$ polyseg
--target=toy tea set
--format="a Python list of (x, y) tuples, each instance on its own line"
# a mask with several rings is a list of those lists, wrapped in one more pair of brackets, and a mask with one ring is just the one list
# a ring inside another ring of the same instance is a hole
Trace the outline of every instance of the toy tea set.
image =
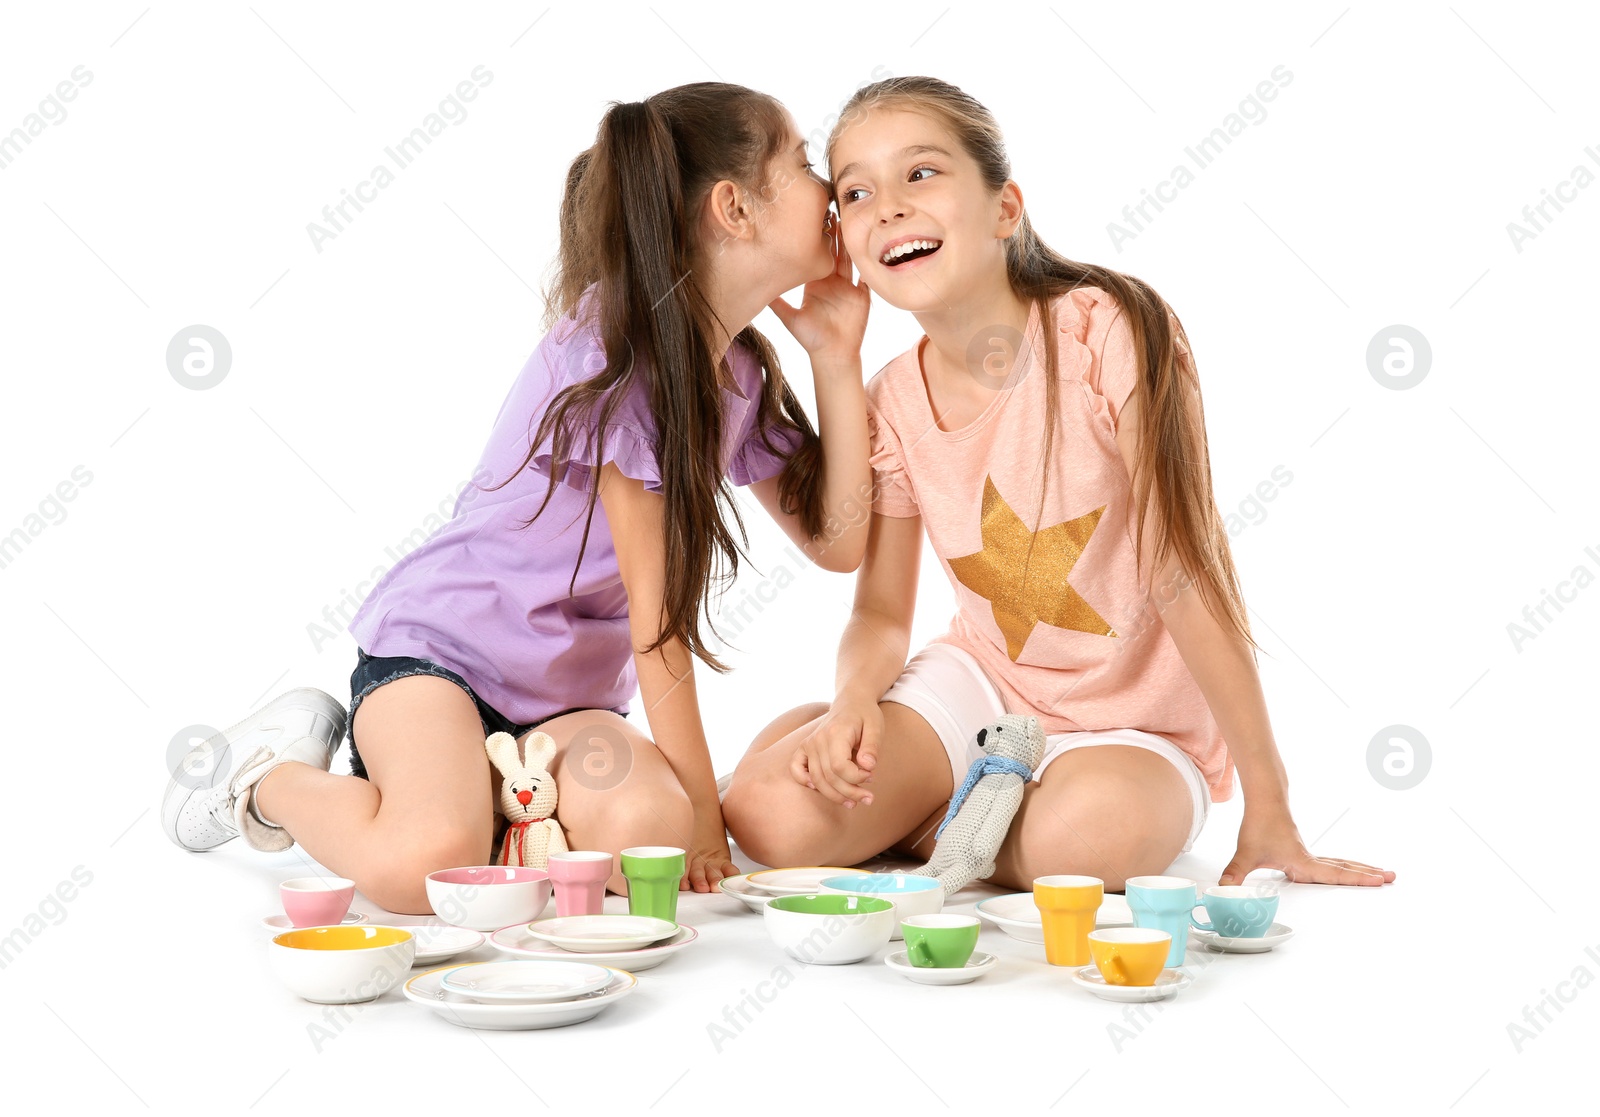
[[(943, 900), (972, 880), (989, 876), (1028, 781), (1045, 753), (1045, 736), (1036, 718), (1008, 715), (978, 731), (977, 741), (985, 756), (972, 765), (936, 834), (936, 848), (928, 864), (906, 873), (875, 874), (836, 867), (774, 869), (722, 880), (720, 889), (763, 915), (768, 935), (792, 957), (813, 965), (862, 962), (891, 939), (903, 938), (907, 949), (887, 955), (885, 965), (916, 982), (939, 985), (964, 984), (993, 971), (998, 959), (976, 949), (981, 918), (1021, 941), (1043, 944), (1049, 964), (1074, 968), (1074, 982), (1105, 1000), (1148, 1001), (1173, 996), (1191, 981), (1182, 965), (1192, 927), (1196, 940), (1214, 951), (1252, 953), (1269, 950), (1292, 936), (1292, 929), (1273, 921), (1279, 901), (1275, 884), (1201, 887), (1194, 881), (1171, 876), (1137, 876), (1125, 881), (1126, 900), (1105, 896), (1101, 878), (1063, 875), (1036, 878), (1032, 892), (990, 898), (977, 904), (975, 916), (942, 913)], [(1192, 912), (1203, 905), (1209, 920), (1202, 923)]]
[[(660, 964), (698, 939), (696, 929), (676, 922), (679, 883), (687, 866), (683, 848), (637, 847), (621, 850), (621, 870), (629, 885), (628, 914), (604, 914), (603, 901), (615, 862), (608, 852), (570, 850), (553, 815), (557, 800), (554, 782), (547, 769), (556, 747), (550, 736), (534, 732), (521, 748), (509, 734), (496, 733), (485, 746), (502, 779), (499, 808), (509, 823), (494, 865), (449, 868), (428, 874), (425, 891), (434, 914), (447, 925), (368, 926), (364, 914), (347, 914), (355, 893), (355, 882), (340, 878), (299, 878), (279, 885), (285, 913), (264, 921), (275, 929), (288, 927), (269, 944), (271, 967), (293, 993), (315, 1003), (343, 1004), (373, 1000), (400, 982), (405, 997), (458, 1026), (499, 1031), (557, 1027), (590, 1019), (634, 991), (638, 972)], [(408, 978), (412, 966), (444, 961), (484, 943), (485, 938), (514, 959), (445, 966)], [(556, 917), (540, 918), (554, 893)]]
[[(684, 849), (660, 846), (623, 849), (619, 860), (628, 885), (628, 915), (603, 913), (603, 898), (614, 867), (611, 853), (569, 850), (554, 815), (557, 789), (548, 771), (555, 741), (536, 731), (522, 746), (504, 732), (489, 737), (485, 747), (502, 779), (500, 809), (509, 824), (493, 865), (451, 868), (429, 873), (424, 886), (433, 913), (447, 925), (377, 926), (350, 910), (355, 883), (341, 878), (298, 878), (279, 886), (285, 914), (264, 921), (280, 933), (268, 945), (273, 971), (293, 993), (315, 1003), (340, 1004), (373, 1000), (400, 982), (404, 996), (457, 1026), (501, 1030), (556, 1027), (591, 1019), (634, 990), (638, 972), (660, 964), (698, 939), (696, 929), (676, 922), (679, 883), (687, 867)], [(802, 963), (830, 965), (865, 961), (894, 939), (905, 943), (883, 959), (888, 968), (922, 984), (951, 985), (976, 981), (999, 966), (996, 956), (976, 950), (981, 918), (1021, 941), (1043, 944), (1050, 964), (1074, 968), (1074, 982), (1105, 999), (1143, 1001), (1170, 997), (1190, 982), (1181, 967), (1190, 933), (1214, 951), (1268, 951), (1293, 933), (1273, 920), (1279, 899), (1271, 886), (1217, 886), (1200, 893), (1196, 882), (1164, 876), (1128, 878), (1125, 902), (1104, 895), (1100, 878), (1052, 875), (1035, 880), (1033, 891), (979, 902), (976, 916), (942, 912), (945, 899), (970, 881), (993, 874), (996, 855), (1045, 746), (1037, 719), (1006, 715), (977, 733), (983, 752), (952, 800), (929, 863), (904, 875), (837, 867), (779, 868), (723, 879), (720, 890), (762, 914), (767, 933), (784, 952)], [(485, 938), (511, 959), (445, 966), (408, 978), (412, 966), (442, 962), (484, 943)], [(540, 918), (554, 892), (556, 918)], [(1203, 904), (1210, 922), (1195, 920), (1192, 911)]]

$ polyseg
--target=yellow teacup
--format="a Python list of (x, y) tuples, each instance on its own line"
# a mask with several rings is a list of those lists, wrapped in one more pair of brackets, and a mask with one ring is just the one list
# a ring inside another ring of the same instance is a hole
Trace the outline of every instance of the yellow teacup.
[(1088, 946), (1094, 963), (1108, 985), (1127, 986), (1152, 986), (1164, 970), (1171, 941), (1171, 933), (1151, 928), (1119, 927), (1093, 931), (1088, 936)]
[(1036, 878), (1033, 883), (1033, 894), (1036, 907), (1040, 910), (1047, 960), (1051, 965), (1080, 966), (1088, 962), (1087, 936), (1094, 930), (1096, 914), (1103, 900), (1103, 881), (1098, 877), (1075, 875), (1052, 875)]

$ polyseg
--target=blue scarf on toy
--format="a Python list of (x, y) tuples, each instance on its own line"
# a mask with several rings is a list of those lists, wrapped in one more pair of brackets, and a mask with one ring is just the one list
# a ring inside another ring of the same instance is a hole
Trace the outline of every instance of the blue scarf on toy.
[(1020, 776), (1025, 785), (1033, 773), (1028, 766), (1012, 758), (987, 755), (972, 763), (961, 786), (953, 796), (948, 811), (935, 833), (936, 840), (941, 837), (944, 830), (956, 816), (961, 806), (980, 778), (985, 774), (1010, 773)]

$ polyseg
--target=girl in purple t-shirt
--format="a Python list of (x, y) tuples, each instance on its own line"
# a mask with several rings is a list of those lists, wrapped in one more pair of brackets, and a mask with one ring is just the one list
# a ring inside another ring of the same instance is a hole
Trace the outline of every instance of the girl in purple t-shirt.
[[(496, 779), (483, 748), (486, 733), (544, 731), (557, 741), (558, 816), (570, 848), (617, 851), (632, 845), (677, 845), (689, 850), (684, 886), (706, 891), (734, 872), (694, 686), (693, 658), (723, 670), (701, 629), (708, 589), (736, 569), (743, 531), (726, 482), (749, 486), (774, 519), (823, 568), (852, 572), (863, 556), (871, 492), (860, 353), (870, 303), (832, 226), (829, 185), (813, 173), (793, 117), (773, 98), (738, 86), (707, 82), (678, 87), (607, 111), (594, 144), (570, 165), (561, 213), (560, 260), (549, 301), (546, 335), (510, 389), (469, 487), (459, 496), (452, 519), (378, 581), (349, 626), (360, 647), (349, 709), (319, 690), (295, 689), (196, 749), (175, 774), (164, 801), (164, 829), (184, 849), (207, 850), (242, 833), (255, 849), (283, 849), (295, 843), (389, 911), (428, 912), (423, 878), (436, 868), (487, 863), (494, 849)], [(810, 355), (815, 381), (820, 439), (784, 381), (770, 343), (749, 324), (768, 305)], [(649, 738), (621, 716), (637, 685), (651, 729)], [(327, 770), (349, 724), (352, 775)], [(794, 309), (779, 296), (804, 283), (804, 302)]]

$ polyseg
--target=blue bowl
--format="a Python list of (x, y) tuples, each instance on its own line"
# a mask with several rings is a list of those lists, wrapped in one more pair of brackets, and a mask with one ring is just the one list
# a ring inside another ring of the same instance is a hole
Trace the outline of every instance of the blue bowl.
[(941, 888), (939, 881), (930, 877), (900, 874), (879, 873), (863, 876), (851, 875), (826, 878), (820, 883), (824, 888), (852, 894), (894, 896)]
[(825, 891), (861, 896), (873, 896), (890, 900), (896, 909), (895, 926), (892, 939), (902, 939), (901, 921), (915, 916), (936, 914), (942, 910), (945, 898), (942, 886), (935, 878), (913, 875), (881, 873), (861, 876), (837, 876), (824, 879), (820, 885)]

